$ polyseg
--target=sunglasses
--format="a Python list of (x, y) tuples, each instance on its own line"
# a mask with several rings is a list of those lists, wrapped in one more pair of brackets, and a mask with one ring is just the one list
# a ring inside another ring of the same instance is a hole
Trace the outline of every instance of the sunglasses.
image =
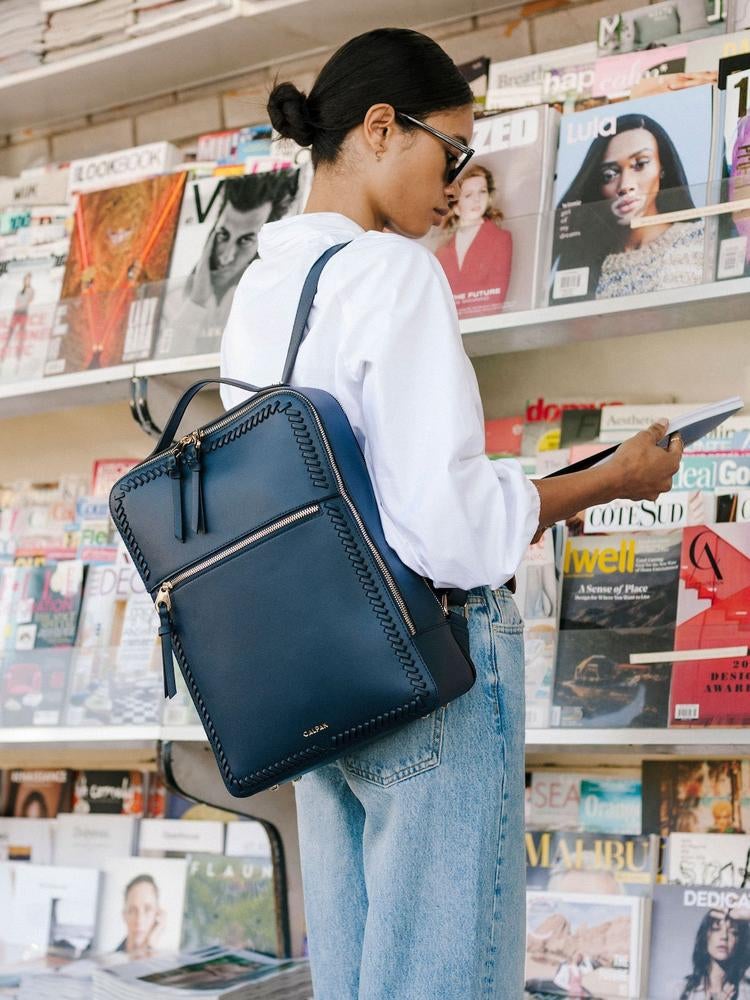
[(463, 155), (454, 158), (457, 162), (452, 166), (447, 166), (445, 180), (446, 184), (452, 183), (467, 164), (474, 154), (475, 150), (452, 137), (438, 130), (422, 121), (402, 112), (396, 112), (397, 117), (404, 119), (428, 132), (437, 138), (458, 150)]

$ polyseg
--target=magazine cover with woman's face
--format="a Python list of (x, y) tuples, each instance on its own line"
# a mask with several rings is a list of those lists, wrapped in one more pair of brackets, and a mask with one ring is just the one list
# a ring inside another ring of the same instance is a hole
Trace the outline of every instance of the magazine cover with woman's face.
[(674, 885), (655, 885), (653, 903), (648, 996), (651, 1000), (709, 1000), (712, 996), (729, 1000), (750, 1000), (750, 896), (747, 890), (716, 887), (690, 887)]
[(187, 872), (187, 863), (184, 858), (162, 859), (132, 857), (113, 859), (105, 866), (103, 891), (94, 950), (101, 953), (117, 953), (126, 959), (143, 958), (159, 952), (177, 950), (180, 942)]
[(652, 216), (704, 206), (712, 158), (713, 87), (702, 86), (577, 112), (562, 117), (554, 199), (555, 205), (550, 293), (551, 303), (585, 299), (604, 299), (697, 284), (704, 280), (706, 227), (703, 217), (636, 228), (632, 224)]
[(435, 253), (445, 272), (453, 292), (459, 318), (466, 319), (533, 307), (536, 303), (540, 236), (547, 230), (540, 213), (548, 208), (549, 187), (559, 116), (554, 110), (545, 106), (485, 118), (476, 123), (472, 141), (475, 154), (459, 178), (456, 197), (442, 226), (428, 235), (424, 241)]

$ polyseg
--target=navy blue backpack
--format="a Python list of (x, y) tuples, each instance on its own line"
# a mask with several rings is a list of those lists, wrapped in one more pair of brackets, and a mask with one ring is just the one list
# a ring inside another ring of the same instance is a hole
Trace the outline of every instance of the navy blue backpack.
[[(159, 614), (166, 698), (175, 695), (174, 659), (179, 664), (229, 793), (246, 797), (296, 777), (457, 698), (471, 687), (477, 676), (469, 655), (467, 624), (463, 616), (449, 611), (447, 596), (438, 594), (427, 580), (407, 567), (386, 542), (364, 458), (345, 414), (333, 396), (322, 390), (288, 386), (323, 266), (345, 243), (330, 248), (314, 263), (302, 290), (281, 383), (262, 388), (229, 379), (201, 380), (187, 389), (177, 404), (153, 453), (115, 483), (110, 495), (110, 512)], [(191, 400), (204, 386), (220, 381), (255, 393), (251, 399), (175, 442), (173, 438)]]

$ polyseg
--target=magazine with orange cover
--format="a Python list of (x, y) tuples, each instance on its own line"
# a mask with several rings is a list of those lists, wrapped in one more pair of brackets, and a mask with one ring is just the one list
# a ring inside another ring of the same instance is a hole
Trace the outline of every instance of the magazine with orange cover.
[(158, 313), (161, 285), (167, 275), (185, 180), (184, 171), (174, 175), (164, 175), (115, 188), (81, 194), (76, 205), (71, 243), (56, 321), (44, 375), (110, 366), (149, 357)]

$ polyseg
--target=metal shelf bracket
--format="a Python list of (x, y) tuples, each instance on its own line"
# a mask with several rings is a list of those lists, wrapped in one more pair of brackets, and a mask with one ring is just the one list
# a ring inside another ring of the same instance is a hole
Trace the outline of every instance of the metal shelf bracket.
[(162, 430), (156, 425), (151, 416), (148, 404), (148, 376), (139, 375), (131, 377), (130, 410), (134, 420), (147, 435), (156, 438), (161, 436)]

